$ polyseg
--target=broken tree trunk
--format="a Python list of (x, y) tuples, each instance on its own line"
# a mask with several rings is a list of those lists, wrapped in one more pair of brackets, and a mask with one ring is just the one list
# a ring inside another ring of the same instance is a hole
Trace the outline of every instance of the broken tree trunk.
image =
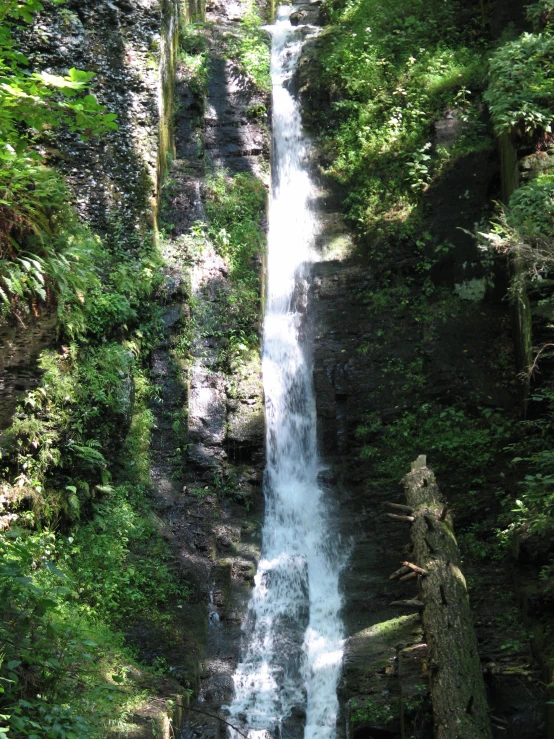
[(429, 653), (430, 686), (433, 708), (436, 739), (479, 739), (492, 737), (484, 683), (465, 579), (460, 569), (460, 556), (449, 512), (441, 498), (434, 474), (425, 464), (425, 458), (421, 457), (412, 466), (412, 470), (402, 481), (414, 521), (411, 527), (411, 536), (414, 547), (412, 558), (418, 565), (409, 568), (419, 575), (420, 600), (423, 604), (422, 617)]

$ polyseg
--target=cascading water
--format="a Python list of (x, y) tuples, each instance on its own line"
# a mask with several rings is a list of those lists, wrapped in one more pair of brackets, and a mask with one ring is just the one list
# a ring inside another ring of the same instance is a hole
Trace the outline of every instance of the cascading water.
[[(298, 720), (305, 714), (304, 739), (335, 739), (338, 709), (337, 686), (341, 666), (343, 637), (340, 609), (339, 576), (341, 565), (336, 536), (331, 533), (330, 515), (317, 479), (319, 466), (316, 444), (316, 415), (310, 356), (300, 337), (309, 266), (314, 257), (315, 216), (309, 205), (315, 194), (305, 164), (306, 150), (298, 106), (288, 89), (302, 45), (303, 27), (293, 28), (289, 20), (293, 7), (281, 6), (272, 30), (273, 130), (274, 141), (272, 194), (269, 215), (267, 300), (264, 329), (263, 371), (266, 400), (267, 442), (267, 463), (264, 482), (266, 502), (262, 554), (247, 615), (244, 653), (234, 676), (235, 696), (229, 708), (230, 720), (245, 726), (250, 739), (279, 738), (298, 734)], [(240, 734), (231, 730), (233, 739)]]

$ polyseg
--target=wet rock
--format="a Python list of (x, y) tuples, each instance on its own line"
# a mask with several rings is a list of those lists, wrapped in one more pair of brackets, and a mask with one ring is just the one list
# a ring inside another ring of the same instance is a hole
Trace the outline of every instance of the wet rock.
[(519, 160), (519, 167), (522, 178), (526, 180), (532, 179), (543, 173), (547, 173), (554, 168), (554, 153), (551, 151), (539, 152), (534, 153)]
[(321, 2), (316, 2), (304, 5), (300, 5), (299, 9), (290, 14), (290, 19), (291, 25), (296, 26), (306, 24), (312, 24), (317, 23), (319, 19)]
[(463, 120), (461, 120), (456, 111), (448, 109), (444, 114), (442, 118), (436, 121), (434, 125), (435, 131), (435, 145), (450, 149), (459, 138), (463, 131), (465, 125)]
[(189, 446), (187, 454), (190, 462), (201, 470), (208, 471), (215, 471), (217, 468), (220, 461), (226, 457), (224, 451), (217, 447), (209, 447), (202, 444), (193, 444)]
[(57, 314), (53, 312), (44, 314), (37, 319), (32, 317), (26, 317), (24, 326), (14, 321), (5, 321), (0, 323), (0, 430), (9, 427), (18, 401), (24, 393), (38, 386), (42, 374), (36, 363), (38, 357), (42, 350), (53, 344), (56, 336)]
[(193, 443), (200, 443), (205, 447), (210, 447), (221, 445), (226, 436), (226, 409), (224, 379), (220, 374), (211, 372), (203, 367), (196, 364), (191, 371), (189, 399), (189, 437)]
[(221, 525), (214, 528), (216, 536), (216, 542), (218, 547), (228, 551), (234, 548), (236, 544), (240, 541), (240, 529), (237, 528), (230, 525)]

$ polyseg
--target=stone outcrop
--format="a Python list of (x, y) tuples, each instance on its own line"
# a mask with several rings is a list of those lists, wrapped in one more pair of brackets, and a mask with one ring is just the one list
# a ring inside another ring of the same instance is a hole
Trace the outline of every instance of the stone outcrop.
[(86, 141), (68, 131), (55, 133), (47, 144), (48, 162), (62, 172), (74, 191), (76, 208), (83, 218), (100, 232), (118, 231), (118, 237), (132, 241), (138, 237), (147, 237), (156, 220), (160, 174), (166, 161), (167, 153), (172, 151), (171, 121), (173, 105), (173, 89), (179, 28), (179, 2), (175, 0), (142, 0), (138, 3), (71, 0), (59, 8), (47, 4), (23, 39), (32, 65), (59, 73), (66, 73), (71, 66), (95, 73), (92, 91), (109, 112), (117, 113), (118, 130)]
[(35, 387), (39, 384), (41, 373), (36, 363), (39, 353), (55, 340), (56, 332), (57, 315), (53, 312), (38, 318), (31, 317), (26, 319), (25, 324), (5, 322), (0, 324), (0, 432), (9, 426), (18, 400), (22, 394)]
[[(267, 108), (268, 99), (239, 74), (231, 54), (224, 54), (229, 36), (241, 33), (236, 24), (245, 8), (224, 3), (209, 5), (206, 26), (201, 32), (210, 57), (210, 72), (205, 91), (190, 85), (180, 67), (177, 73), (175, 132), (176, 155), (168, 174), (162, 218), (171, 235), (162, 244), (168, 265), (163, 298), (168, 316), (166, 338), (153, 355), (153, 369), (162, 377), (161, 403), (154, 406), (158, 428), (153, 476), (156, 486), (156, 499), (170, 525), (171, 537), (195, 590), (187, 611), (199, 626), (188, 656), (195, 665), (187, 674), (199, 700), (190, 706), (205, 713), (185, 712), (184, 736), (218, 737), (218, 723), (204, 714), (215, 713), (232, 698), (232, 677), (239, 655), (242, 620), (250, 592), (260, 546), (261, 489), (265, 436), (260, 356), (253, 350), (242, 361), (229, 364), (225, 352), (229, 339), (225, 334), (228, 290), (232, 289), (228, 265), (194, 226), (206, 218), (204, 207), (206, 172), (224, 169), (231, 175), (247, 171), (265, 181), (270, 147), (266, 118), (248, 115), (253, 107)], [(167, 418), (182, 414), (183, 426), (180, 441)], [(186, 351), (176, 360), (175, 345), (186, 336)], [(260, 257), (251, 264), (259, 273), (261, 290), (262, 264)], [(171, 449), (180, 448), (176, 461)]]
[[(406, 413), (416, 412), (420, 403), (465, 404), (470, 407), (485, 405), (508, 408), (515, 402), (508, 388), (499, 386), (491, 361), (509, 342), (509, 311), (483, 303), (458, 315), (451, 313), (424, 326), (409, 306), (390, 304), (386, 310), (372, 311), (372, 295), (382, 289), (377, 275), (369, 275), (366, 267), (354, 256), (315, 263), (311, 303), (314, 331), (314, 371), (320, 447), (326, 469), (321, 478), (337, 501), (337, 522), (350, 551), (349, 563), (343, 574), (344, 614), (347, 637), (343, 677), (340, 688), (345, 720), (350, 716), (352, 737), (362, 739), (371, 730), (387, 731), (382, 736), (394, 736), (399, 729), (398, 709), (391, 715), (383, 707), (397, 705), (401, 689), (405, 705), (413, 706), (411, 715), (406, 708), (406, 721), (426, 705), (425, 680), (421, 673), (427, 652), (421, 647), (421, 627), (415, 616), (400, 620), (393, 601), (415, 597), (413, 584), (390, 582), (389, 575), (399, 568), (408, 534), (397, 524), (387, 523), (382, 508), (386, 501), (401, 502), (398, 485), (382, 471), (385, 465), (395, 468), (395, 449), (381, 449), (382, 458), (364, 459), (358, 429), (374, 424), (368, 444)], [(529, 739), (540, 724), (540, 715), (527, 695), (517, 690), (515, 677), (497, 672), (491, 697), (496, 715), (509, 717)], [(494, 629), (494, 618), (499, 618), (507, 606), (472, 596), (479, 641), (488, 645), (481, 655), (485, 666), (488, 654), (500, 654), (503, 635)], [(450, 470), (448, 497), (460, 519), (468, 510), (464, 492), (469, 486), (462, 467)], [(479, 577), (511, 593), (510, 573), (480, 567)], [(362, 723), (354, 721), (357, 708), (369, 701), (375, 708)], [(416, 363), (419, 379), (410, 376), (409, 367)]]

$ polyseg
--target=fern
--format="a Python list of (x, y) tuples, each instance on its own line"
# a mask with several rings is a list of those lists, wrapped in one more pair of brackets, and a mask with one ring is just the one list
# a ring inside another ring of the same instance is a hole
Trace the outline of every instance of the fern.
[[(117, 128), (114, 114), (107, 114), (89, 90), (94, 73), (72, 69), (63, 77), (28, 68), (28, 60), (18, 51), (16, 37), (11, 31), (15, 26), (32, 22), (35, 13), (44, 10), (40, 0), (2, 0), (0, 11), (0, 317), (12, 313), (20, 316), (37, 309), (39, 303), (57, 303), (62, 327), (72, 338), (85, 331), (86, 323), (81, 306), (88, 291), (99, 283), (90, 255), (99, 247), (79, 222), (72, 206), (70, 194), (62, 178), (43, 164), (35, 145), (38, 131), (65, 125), (74, 131), (98, 133)], [(64, 0), (52, 0), (55, 6)]]

